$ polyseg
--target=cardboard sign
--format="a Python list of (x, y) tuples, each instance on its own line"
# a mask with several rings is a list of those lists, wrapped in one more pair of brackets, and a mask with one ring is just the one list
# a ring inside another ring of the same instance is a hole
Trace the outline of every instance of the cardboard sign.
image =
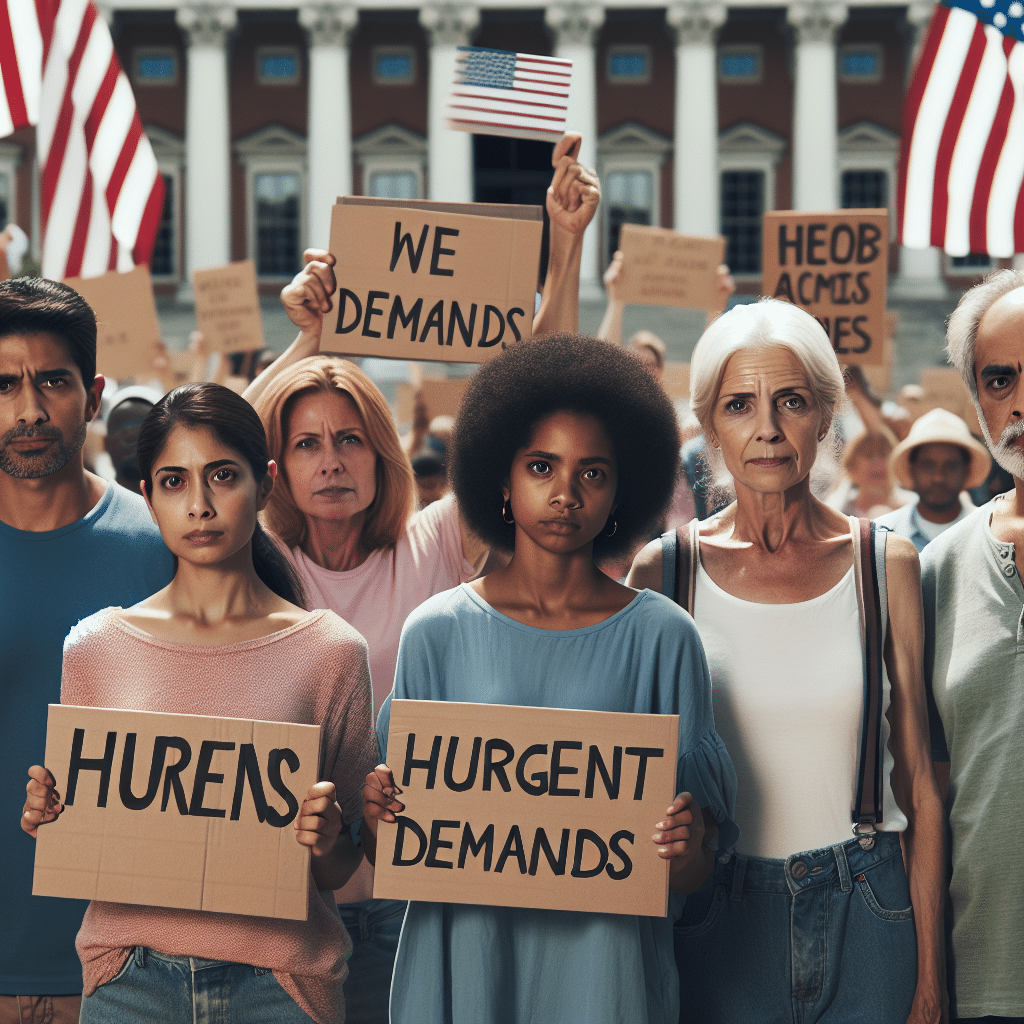
[(678, 716), (628, 714), (459, 703), (393, 700), (387, 754), (406, 808), (395, 824), (379, 824), (374, 897), (659, 916), (667, 915), (668, 863), (653, 850), (652, 831), (676, 793)]
[[(470, 377), (442, 379), (425, 378), (420, 385), (429, 418), (441, 415), (456, 416), (469, 383)], [(413, 418), (416, 388), (412, 383), (400, 382), (396, 389), (397, 419), (399, 423), (411, 423)]]
[(307, 913), (309, 849), (297, 843), (292, 823), (309, 787), (318, 780), (319, 726), (50, 705), (45, 760), (66, 805), (59, 819), (38, 829), (33, 894), (305, 920)]
[(841, 364), (882, 365), (886, 321), (886, 290), (888, 267), (888, 212), (883, 209), (853, 209), (819, 213), (776, 211), (764, 215), (763, 248), (763, 293), (795, 303), (814, 315), (826, 330)]
[(964, 419), (972, 433), (979, 437), (983, 436), (978, 418), (977, 410), (970, 393), (957, 370), (949, 367), (924, 368), (920, 374), (920, 381), (925, 394), (921, 409), (922, 413), (937, 408), (942, 408)]
[(878, 366), (863, 366), (864, 373), (872, 388), (879, 397), (886, 397), (892, 390), (892, 379), (895, 360), (895, 337), (900, 318), (898, 312), (891, 310), (886, 310), (886, 326), (883, 341), (882, 358)]
[(662, 387), (672, 400), (685, 400), (689, 398), (690, 392), (690, 364), (668, 361), (663, 368)]
[(194, 271), (193, 280), (198, 328), (209, 343), (211, 351), (225, 352), (260, 351), (265, 347), (261, 312), (254, 264), (251, 259), (220, 267)]
[(97, 372), (110, 376), (118, 380), (128, 377), (147, 379), (154, 376), (153, 361), (161, 352), (161, 337), (148, 266), (141, 264), (124, 274), (114, 271), (92, 278), (68, 278), (65, 283), (79, 292), (92, 308), (97, 317)]
[(631, 224), (622, 224), (619, 246), (624, 256), (622, 278), (618, 293), (625, 303), (668, 306), (718, 311), (724, 307), (723, 296), (717, 286), (717, 269), (724, 259), (725, 241), (722, 236), (705, 237), (684, 235), (669, 229)]
[(507, 344), (531, 336), (542, 228), (541, 207), (507, 207), (502, 215), (494, 215), (493, 208), (471, 206), (475, 213), (452, 212), (453, 204), (404, 203), (351, 201), (347, 198), (332, 209), (331, 252), (335, 255), (337, 284), (331, 312), (325, 316), (320, 350), (394, 358), (454, 362), (483, 362), (500, 353)]

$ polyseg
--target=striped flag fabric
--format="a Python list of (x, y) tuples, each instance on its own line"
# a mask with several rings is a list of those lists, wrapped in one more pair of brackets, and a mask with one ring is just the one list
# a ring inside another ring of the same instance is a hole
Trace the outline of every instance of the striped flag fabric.
[(910, 247), (938, 246), (954, 257), (981, 252), (1000, 259), (1024, 251), (1024, 4), (1019, 0), (943, 0), (936, 7), (905, 102), (898, 202), (899, 241)]
[(448, 127), (469, 132), (555, 142), (564, 135), (572, 68), (572, 61), (487, 48), (460, 46), (455, 81), (447, 111)]
[[(163, 207), (164, 185), (153, 151), (142, 129), (131, 88), (116, 56), (108, 27), (90, 0), (0, 0), (0, 71), (3, 75), (4, 96), (12, 127), (36, 124), (36, 146), (41, 180), (42, 272), (46, 278), (92, 277), (110, 270), (127, 270), (150, 259)], [(0, 135), (7, 123), (0, 119)]]

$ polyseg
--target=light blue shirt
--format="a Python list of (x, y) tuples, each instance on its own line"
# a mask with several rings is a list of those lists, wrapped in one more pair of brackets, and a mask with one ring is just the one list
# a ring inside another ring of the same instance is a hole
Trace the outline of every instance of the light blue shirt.
[[(713, 724), (709, 671), (692, 619), (670, 600), (650, 591), (641, 592), (626, 608), (594, 626), (564, 631), (543, 630), (518, 622), (493, 609), (466, 584), (429, 599), (407, 619), (399, 650), (394, 697), (403, 698), (680, 715), (677, 791), (687, 791), (719, 821), (719, 848), (731, 848), (739, 834), (733, 822), (736, 773)], [(447, 1021), (451, 1024), (572, 1024), (677, 1024), (679, 1012), (678, 978), (673, 955), (672, 924), (682, 907), (682, 898), (675, 897), (667, 918), (454, 904), (410, 903), (397, 954), (391, 1000), (391, 1024)], [(380, 752), (386, 751), (391, 697), (381, 709), (377, 727)]]

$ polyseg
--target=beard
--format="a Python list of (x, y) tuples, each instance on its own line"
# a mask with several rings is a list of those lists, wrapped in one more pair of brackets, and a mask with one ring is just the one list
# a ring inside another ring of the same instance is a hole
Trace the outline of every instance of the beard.
[(1018, 480), (1024, 480), (1024, 450), (1013, 443), (1024, 436), (1024, 421), (1020, 421), (1010, 424), (1002, 433), (997, 444), (993, 440), (984, 416), (980, 414), (978, 418), (983, 434), (992, 456), (999, 466)]
[[(83, 422), (75, 431), (69, 443), (60, 429), (55, 427), (23, 426), (12, 429), (0, 437), (0, 471), (12, 477), (20, 479), (32, 479), (45, 477), (60, 471), (81, 451), (86, 439), (87, 424)], [(10, 448), (13, 441), (33, 438), (51, 439), (52, 443), (41, 454), (25, 454)]]

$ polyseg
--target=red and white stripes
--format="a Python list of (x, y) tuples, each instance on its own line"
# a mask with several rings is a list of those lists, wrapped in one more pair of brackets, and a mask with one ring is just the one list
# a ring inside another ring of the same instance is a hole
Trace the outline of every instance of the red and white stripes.
[(38, 21), (33, 3), (16, 2), (0, 4), (0, 77), (3, 87), (0, 91), (0, 137), (5, 137), (18, 129), (32, 125), (38, 122), (42, 58), (42, 40)]
[(1004, 258), (1024, 250), (1024, 46), (993, 26), (984, 24), (967, 9), (938, 5), (905, 104), (903, 148), (899, 188), (900, 218), (899, 233), (902, 244), (920, 248), (934, 245), (957, 257), (974, 251)]

